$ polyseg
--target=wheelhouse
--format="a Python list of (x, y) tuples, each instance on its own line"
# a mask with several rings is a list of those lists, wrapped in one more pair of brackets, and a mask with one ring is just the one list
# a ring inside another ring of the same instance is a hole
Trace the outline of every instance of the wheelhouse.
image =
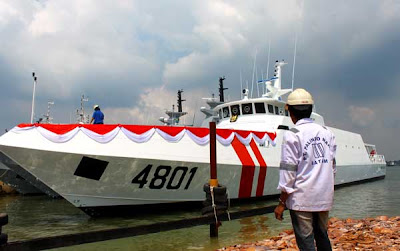
[(285, 116), (289, 116), (288, 112), (285, 108), (285, 103), (280, 101), (270, 99), (262, 98), (260, 99), (242, 100), (235, 102), (224, 103), (215, 108), (218, 109), (218, 115), (219, 119), (228, 119), (234, 117), (234, 116), (238, 117), (252, 115), (272, 115)]

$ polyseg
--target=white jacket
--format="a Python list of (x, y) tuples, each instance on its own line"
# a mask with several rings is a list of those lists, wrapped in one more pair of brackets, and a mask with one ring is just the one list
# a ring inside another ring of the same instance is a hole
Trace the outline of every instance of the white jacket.
[(278, 189), (289, 194), (286, 204), (287, 208), (298, 211), (318, 212), (319, 211), (328, 211), (333, 207), (334, 184), (334, 175), (337, 167), (333, 164), (336, 152), (336, 144), (334, 134), (326, 128), (313, 122), (311, 119), (301, 119), (296, 123), (295, 127), (285, 133), (283, 138), (280, 169), (280, 176)]

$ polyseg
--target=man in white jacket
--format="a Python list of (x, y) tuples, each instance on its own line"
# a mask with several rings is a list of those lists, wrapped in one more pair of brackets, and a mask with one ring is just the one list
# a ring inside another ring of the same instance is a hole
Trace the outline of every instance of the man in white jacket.
[(310, 117), (312, 112), (313, 100), (311, 95), (305, 89), (296, 89), (289, 95), (286, 107), (295, 126), (285, 133), (283, 137), (280, 170), (280, 176), (278, 188), (281, 192), (278, 205), (275, 210), (275, 217), (281, 221), (285, 207), (289, 209), (297, 244), (300, 250), (315, 250), (314, 239), (316, 244), (318, 251), (327, 250), (332, 250), (327, 231), (328, 215), (333, 205), (334, 185), (334, 175), (336, 171), (335, 161), (336, 147), (335, 138), (332, 132), (325, 127), (315, 123)]

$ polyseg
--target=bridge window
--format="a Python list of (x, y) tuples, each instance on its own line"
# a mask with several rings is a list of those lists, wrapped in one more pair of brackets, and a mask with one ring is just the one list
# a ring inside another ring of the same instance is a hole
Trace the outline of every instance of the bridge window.
[(233, 116), (240, 115), (240, 110), (239, 105), (232, 105), (231, 107), (231, 111)]
[(285, 109), (285, 116), (289, 116), (288, 112), (289, 111)]
[(265, 106), (265, 104), (263, 103), (255, 103), (255, 109), (256, 113), (266, 113)]
[(221, 108), (218, 112), (219, 118), (222, 119), (222, 111)]
[(252, 103), (247, 103), (249, 104), (242, 104), (242, 111), (243, 115), (250, 114), (254, 113), (253, 112), (252, 105)]
[(230, 115), (229, 108), (227, 107), (223, 107), (223, 118), (227, 118), (231, 116)]
[(278, 115), (279, 115), (279, 109), (276, 105), (274, 108), (275, 108), (275, 114)]
[(268, 104), (268, 112), (273, 114), (274, 113), (273, 108), (274, 107), (270, 104)]

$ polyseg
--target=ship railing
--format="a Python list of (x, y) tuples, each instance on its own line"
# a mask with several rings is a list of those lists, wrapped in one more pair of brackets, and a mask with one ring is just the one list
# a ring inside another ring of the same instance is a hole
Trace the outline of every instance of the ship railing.
[(370, 157), (371, 162), (376, 163), (386, 163), (385, 160), (384, 155), (371, 154)]

